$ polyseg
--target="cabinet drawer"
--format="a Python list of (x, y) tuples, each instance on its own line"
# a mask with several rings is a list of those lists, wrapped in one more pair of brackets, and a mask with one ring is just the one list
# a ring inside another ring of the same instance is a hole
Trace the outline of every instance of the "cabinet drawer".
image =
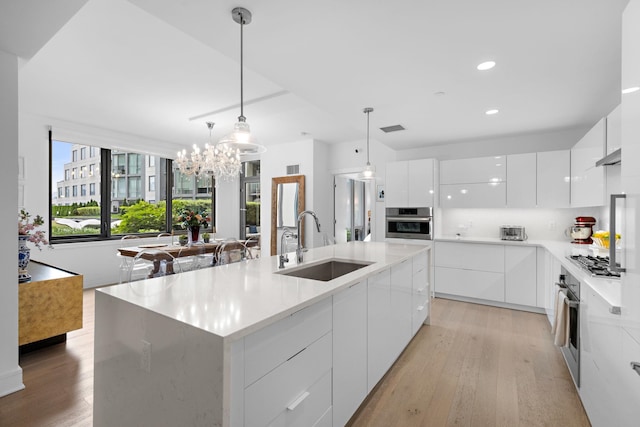
[(268, 425), (287, 426), (311, 426), (324, 415), (331, 406), (331, 396), (332, 334), (328, 333), (321, 338), (250, 386), (245, 391), (245, 426), (264, 426)]
[(412, 337), (419, 330), (421, 326), (424, 322), (429, 314), (428, 295), (414, 295), (412, 299), (412, 305), (413, 309), (412, 314)]
[(494, 272), (504, 273), (504, 245), (496, 245), (465, 243), (443, 242), (436, 242), (435, 261), (435, 266)]
[(254, 382), (281, 364), (331, 330), (332, 326), (332, 299), (328, 298), (295, 313), (290, 316), (245, 337), (245, 387)]
[(435, 292), (460, 296), (483, 299), (494, 301), (504, 302), (505, 298), (504, 279), (504, 274), (502, 273), (436, 267), (435, 272)]

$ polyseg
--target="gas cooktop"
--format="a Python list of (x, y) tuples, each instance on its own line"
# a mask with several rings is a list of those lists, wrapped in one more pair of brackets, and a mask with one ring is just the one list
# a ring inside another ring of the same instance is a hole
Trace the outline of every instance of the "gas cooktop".
[(574, 255), (566, 257), (577, 265), (589, 273), (594, 277), (601, 277), (603, 278), (618, 279), (621, 273), (609, 271), (609, 257), (603, 257), (587, 255)]

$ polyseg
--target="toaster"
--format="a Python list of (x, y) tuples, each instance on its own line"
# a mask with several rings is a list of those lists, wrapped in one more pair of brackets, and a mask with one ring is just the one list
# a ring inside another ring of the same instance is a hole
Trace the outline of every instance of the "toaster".
[(521, 226), (505, 225), (500, 227), (500, 239), (502, 240), (519, 241), (523, 241), (527, 239), (527, 236), (525, 232), (525, 227)]

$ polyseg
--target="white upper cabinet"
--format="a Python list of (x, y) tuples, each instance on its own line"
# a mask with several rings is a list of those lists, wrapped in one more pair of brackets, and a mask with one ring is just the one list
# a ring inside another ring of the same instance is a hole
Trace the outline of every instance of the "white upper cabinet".
[(606, 154), (609, 154), (618, 149), (621, 148), (622, 138), (621, 134), (622, 132), (621, 128), (622, 116), (622, 109), (620, 104), (607, 116), (606, 121)]
[(507, 206), (515, 208), (532, 208), (536, 206), (536, 153), (525, 153), (527, 154), (507, 155), (507, 175), (506, 179), (507, 183)]
[(435, 159), (420, 159), (418, 160), (402, 161), (387, 163), (386, 167), (385, 190), (385, 203), (386, 207), (434, 207), (435, 179), (434, 175), (435, 169)]
[(458, 184), (481, 183), (498, 183), (506, 181), (506, 156), (492, 156), (490, 157), (450, 160), (440, 162), (440, 184)]
[(541, 152), (537, 153), (537, 167), (536, 171), (537, 187), (537, 206), (541, 208), (564, 208), (570, 206), (570, 192), (571, 190), (570, 177), (571, 158), (569, 150), (561, 150), (559, 151)]
[(595, 163), (603, 157), (605, 152), (605, 140), (606, 136), (605, 119), (601, 119), (571, 150), (571, 207), (577, 207), (600, 206), (604, 205), (605, 177), (605, 172), (604, 168), (595, 166)]
[(489, 157), (441, 161), (440, 166), (440, 206), (444, 208), (493, 208), (506, 206), (506, 156), (493, 156)]

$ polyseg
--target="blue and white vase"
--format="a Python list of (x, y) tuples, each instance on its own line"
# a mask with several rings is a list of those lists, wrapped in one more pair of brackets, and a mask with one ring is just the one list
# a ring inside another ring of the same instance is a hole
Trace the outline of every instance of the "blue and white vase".
[(30, 260), (30, 248), (26, 245), (29, 237), (28, 235), (18, 235), (18, 241), (19, 245), (18, 250), (18, 276), (19, 282), (25, 282), (31, 280), (31, 277), (27, 271), (27, 267)]

